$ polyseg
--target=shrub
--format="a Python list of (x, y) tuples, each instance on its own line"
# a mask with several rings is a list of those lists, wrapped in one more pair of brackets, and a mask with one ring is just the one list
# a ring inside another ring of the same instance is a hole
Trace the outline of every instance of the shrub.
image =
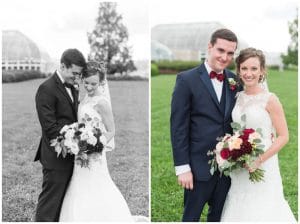
[(159, 70), (157, 65), (152, 63), (151, 64), (151, 77), (153, 77), (159, 75)]
[(226, 68), (235, 72), (236, 72), (235, 69), (236, 71), (236, 66), (234, 61), (230, 62), (232, 63)]
[(267, 69), (274, 70), (279, 70), (280, 68), (280, 66), (278, 65), (271, 65), (267, 66), (269, 68)]
[(187, 70), (191, 69), (198, 66), (202, 62), (198, 61), (157, 61), (156, 63), (158, 67), (160, 75), (162, 73), (166, 74), (171, 73), (176, 73)]
[(14, 82), (18, 82), (32, 79), (43, 78), (47, 77), (47, 74), (43, 73), (39, 72), (41, 71), (23, 70), (9, 70), (11, 71), (2, 70), (2, 81), (3, 83)]
[(120, 76), (114, 75), (107, 75), (107, 80), (112, 81), (146, 81), (149, 79), (146, 77), (138, 76), (122, 75), (123, 76), (119, 75)]

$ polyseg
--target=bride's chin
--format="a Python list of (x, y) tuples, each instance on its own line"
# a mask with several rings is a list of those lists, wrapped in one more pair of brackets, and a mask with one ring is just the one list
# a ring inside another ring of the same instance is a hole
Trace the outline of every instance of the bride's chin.
[(90, 96), (94, 96), (94, 92), (87, 92), (87, 95)]

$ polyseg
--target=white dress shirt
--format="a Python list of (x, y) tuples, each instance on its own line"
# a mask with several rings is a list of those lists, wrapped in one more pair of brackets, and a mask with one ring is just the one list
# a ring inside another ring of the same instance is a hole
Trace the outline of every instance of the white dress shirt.
[[(74, 101), (71, 90), (70, 88), (65, 87), (66, 90), (70, 97), (72, 101), (73, 103)], [(64, 85), (65, 81), (57, 69), (56, 73), (57, 73), (59, 78)]]
[[(222, 94), (224, 80), (223, 82), (221, 82), (215, 78), (213, 79), (211, 79), (213, 87), (216, 93), (217, 97), (220, 103)], [(175, 166), (175, 172), (177, 176), (184, 173), (191, 171), (190, 165), (188, 164), (183, 164), (185, 165)], [(206, 60), (204, 63), (204, 64), (207, 71), (209, 75), (212, 70), (208, 64)]]

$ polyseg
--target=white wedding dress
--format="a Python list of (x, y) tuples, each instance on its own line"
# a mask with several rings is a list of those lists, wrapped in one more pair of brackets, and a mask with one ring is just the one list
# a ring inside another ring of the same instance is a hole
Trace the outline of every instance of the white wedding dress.
[[(72, 177), (65, 196), (61, 210), (59, 221), (78, 222), (86, 222), (90, 221), (97, 222), (106, 222), (110, 221), (125, 222), (133, 222), (134, 218), (132, 216), (125, 200), (121, 193), (111, 178), (108, 170), (106, 156), (106, 149), (104, 149), (101, 156), (98, 152), (91, 155), (91, 160), (88, 168), (82, 167), (75, 163)], [(86, 96), (79, 106), (78, 117), (79, 123), (86, 113), (91, 117), (97, 117), (102, 122), (101, 116), (93, 107), (102, 100), (110, 101), (103, 96), (96, 96), (92, 97)], [(105, 130), (104, 124), (101, 122), (103, 130)]]
[[(243, 222), (251, 222), (255, 221), (260, 222), (284, 222), (295, 223), (296, 221), (288, 204), (284, 197), (281, 177), (279, 167), (277, 154), (276, 154), (262, 164), (261, 168), (265, 170), (264, 177), (264, 182), (253, 183), (249, 179), (248, 171), (244, 169), (234, 171), (231, 175), (231, 185), (223, 210), (221, 221), (226, 222), (238, 221)], [(269, 98), (273, 93), (266, 91), (264, 91), (256, 95), (248, 95), (243, 91), (238, 94), (236, 104), (232, 112), (232, 117), (234, 122), (243, 123), (240, 118), (244, 113), (246, 116), (246, 128), (254, 128), (252, 129), (262, 128), (263, 142), (266, 151), (272, 143), (272, 138), (274, 131), (271, 119), (265, 108)]]

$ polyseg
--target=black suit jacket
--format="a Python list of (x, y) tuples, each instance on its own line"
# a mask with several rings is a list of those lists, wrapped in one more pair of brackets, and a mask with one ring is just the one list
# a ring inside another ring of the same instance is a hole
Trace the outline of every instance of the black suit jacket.
[(77, 121), (78, 95), (78, 91), (74, 90), (74, 104), (72, 101), (56, 72), (50, 78), (40, 85), (37, 91), (35, 100), (38, 116), (42, 129), (42, 136), (40, 142), (34, 161), (40, 160), (40, 161), (44, 168), (49, 169), (64, 170), (73, 169), (74, 157), (68, 154), (65, 159), (60, 155), (58, 158), (53, 146), (52, 148), (50, 145), (50, 140), (55, 139), (59, 134), (59, 132), (64, 125), (71, 124)]
[(209, 180), (211, 176), (208, 161), (211, 158), (207, 156), (207, 152), (215, 148), (217, 142), (216, 138), (232, 132), (230, 124), (232, 121), (231, 114), (235, 101), (235, 97), (237, 90), (231, 90), (229, 87), (228, 78), (235, 78), (234, 74), (228, 70), (224, 71), (226, 77), (223, 85), (225, 96), (225, 104), (223, 108), (219, 102), (211, 81), (204, 64), (201, 64), (199, 67), (180, 73), (177, 78), (172, 98), (171, 107), (171, 116), (170, 120), (171, 128), (171, 138), (174, 162), (175, 166), (187, 164), (191, 166), (192, 172), (196, 180), (201, 181), (205, 181)]

